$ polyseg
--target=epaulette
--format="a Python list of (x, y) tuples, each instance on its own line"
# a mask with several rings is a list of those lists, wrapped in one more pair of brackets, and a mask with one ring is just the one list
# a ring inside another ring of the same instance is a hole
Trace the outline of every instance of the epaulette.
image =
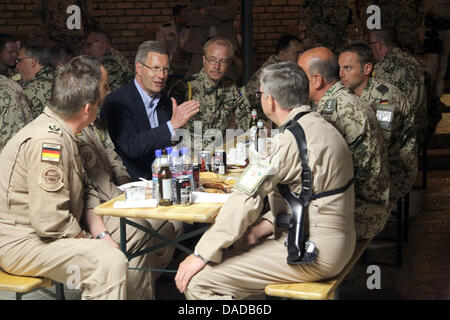
[(383, 84), (380, 85), (376, 88), (378, 92), (379, 91), (382, 95), (385, 95), (389, 90), (389, 88)]
[(322, 111), (322, 113), (327, 114), (331, 114), (335, 112), (336, 111), (337, 103), (337, 99), (335, 98), (331, 98), (326, 101), (325, 106)]

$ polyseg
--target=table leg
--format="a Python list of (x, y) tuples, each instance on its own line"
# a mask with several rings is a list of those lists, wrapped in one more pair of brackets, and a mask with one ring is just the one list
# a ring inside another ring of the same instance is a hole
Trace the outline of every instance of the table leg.
[[(127, 219), (125, 218), (120, 218), (120, 246), (121, 250), (125, 255), (128, 258), (126, 247), (126, 227)], [(130, 260), (129, 258), (128, 260)]]

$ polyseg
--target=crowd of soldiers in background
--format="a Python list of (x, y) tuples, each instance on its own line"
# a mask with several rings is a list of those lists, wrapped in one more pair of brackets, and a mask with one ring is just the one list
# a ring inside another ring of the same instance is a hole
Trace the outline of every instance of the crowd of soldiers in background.
[[(302, 42), (298, 37), (288, 34), (278, 39), (273, 55), (256, 71), (246, 84), (239, 86), (242, 64), (238, 52), (241, 39), (237, 38), (232, 25), (238, 9), (231, 3), (210, 12), (201, 19), (192, 19), (187, 8), (180, 6), (173, 7), (173, 21), (161, 25), (155, 38), (168, 49), (170, 60), (170, 70), (164, 91), (180, 103), (193, 98), (201, 103), (201, 110), (195, 119), (205, 122), (207, 128), (217, 127), (222, 131), (232, 126), (247, 129), (246, 124), (250, 117), (250, 110), (257, 109), (258, 118), (267, 119), (262, 111), (259, 92), (259, 74), (265, 66), (284, 61), (297, 62), (302, 51), (322, 45)], [(377, 87), (374, 94), (366, 99), (377, 114), (387, 114), (377, 105), (384, 104), (390, 105), (396, 101), (388, 129), (384, 128), (387, 146), (397, 150), (386, 157), (394, 157), (403, 152), (407, 153), (407, 163), (397, 164), (396, 174), (402, 176), (401, 182), (390, 190), (403, 189), (395, 196), (396, 200), (408, 192), (417, 173), (418, 152), (424, 152), (426, 145), (440, 118), (440, 109), (430, 102), (437, 102), (427, 84), (423, 69), (416, 59), (399, 49), (395, 43), (395, 34), (385, 31), (371, 33), (368, 45), (373, 49), (375, 60), (362, 60), (358, 57), (362, 70), (365, 63), (371, 63), (373, 69), (366, 77), (373, 80), (367, 86)], [(0, 34), (0, 101), (2, 134), (0, 140), (0, 149), (21, 128), (41, 114), (50, 98), (55, 69), (71, 60), (76, 54), (68, 46), (57, 46), (51, 49), (36, 45), (21, 45), (12, 35)], [(113, 91), (134, 80), (134, 69), (120, 52), (112, 47), (112, 39), (106, 31), (97, 30), (90, 33), (85, 40), (85, 54), (98, 57), (108, 73), (109, 88)], [(215, 81), (202, 62), (203, 58), (209, 59), (204, 51), (203, 44), (214, 36), (222, 36), (233, 50), (228, 61), (208, 61), (210, 65), (218, 67), (217, 72), (222, 73)], [(316, 101), (311, 97), (312, 105), (327, 118), (327, 114), (332, 114), (336, 104), (324, 106), (325, 100)], [(405, 135), (414, 136), (415, 142), (405, 139), (401, 145), (393, 139), (401, 131), (394, 132), (390, 125), (394, 121), (392, 128), (401, 129)], [(374, 200), (387, 207), (389, 195), (383, 194)], [(220, 108), (232, 111), (219, 119), (213, 116)], [(372, 182), (382, 189), (387, 189), (389, 178), (383, 184), (378, 177)], [(384, 166), (380, 161), (377, 168), (366, 167), (372, 174)], [(343, 82), (350, 91), (356, 89)], [(191, 122), (186, 125), (192, 132)], [(362, 98), (362, 93), (352, 92)], [(370, 179), (360, 177), (367, 183)], [(228, 104), (220, 105), (225, 99)], [(355, 48), (348, 51), (359, 52)], [(329, 118), (332, 123), (338, 120)], [(223, 23), (218, 23), (219, 16)], [(405, 94), (401, 99), (397, 96)]]
[[(55, 160), (47, 153), (53, 150), (59, 163), (61, 151), (67, 152), (58, 144), (35, 145), (42, 159), (14, 158), (9, 151), (18, 149), (25, 135), (19, 133), (11, 139), (22, 128), (28, 132), (38, 127), (52, 138), (62, 134), (61, 128), (47, 118), (57, 118), (49, 107), (64, 90), (57, 88), (65, 80), (61, 78), (64, 68), (55, 73), (60, 66), (102, 64), (98, 71), (100, 99), (93, 110), (89, 108), (88, 119), (82, 121), (86, 128), (81, 132), (76, 132), (78, 147), (74, 149), (73, 159), (78, 149), (82, 159), (75, 160), (86, 170), (91, 185), (98, 191), (97, 200), (86, 203), (88, 217), (100, 219), (93, 214), (93, 209), (102, 202), (112, 199), (120, 193), (116, 186), (143, 177), (151, 177), (151, 169), (133, 176), (119, 151), (120, 147), (116, 133), (123, 128), (106, 123), (103, 118), (97, 116), (97, 107), (108, 109), (108, 98), (122, 96), (125, 88), (134, 81), (140, 80), (152, 101), (157, 95), (155, 106), (150, 101), (150, 109), (159, 105), (161, 98), (172, 97), (174, 113), (193, 101), (196, 109), (182, 124), (175, 126), (172, 120), (172, 130), (182, 127), (194, 134), (193, 121), (201, 121), (204, 130), (249, 129), (250, 113), (254, 108), (270, 129), (271, 123), (263, 112), (270, 112), (260, 78), (262, 68), (282, 62), (299, 64), (308, 78), (310, 105), (317, 119), (326, 120), (333, 125), (342, 136), (351, 154), (354, 178), (355, 202), (354, 219), (357, 239), (373, 238), (382, 231), (398, 200), (408, 194), (417, 178), (419, 154), (425, 152), (428, 141), (440, 119), (439, 105), (427, 83), (423, 67), (415, 58), (398, 48), (391, 29), (371, 31), (367, 42), (342, 43), (338, 49), (326, 47), (325, 43), (308, 43), (291, 34), (282, 35), (277, 41), (274, 52), (246, 83), (241, 83), (242, 61), (239, 54), (240, 41), (233, 29), (233, 22), (238, 11), (237, 1), (216, 1), (222, 6), (197, 8), (194, 15), (189, 8), (179, 6), (173, 7), (173, 20), (160, 26), (155, 41), (144, 42), (139, 48), (134, 68), (112, 44), (111, 36), (103, 30), (92, 31), (86, 36), (83, 53), (97, 59), (82, 57), (74, 58), (78, 53), (63, 45), (52, 48), (18, 43), (12, 35), (0, 34), (0, 148), (3, 157), (13, 169), (16, 161), (22, 163)], [(44, 167), (41, 172), (39, 193), (40, 205), (45, 206), (45, 191), (59, 191), (65, 182), (60, 168)], [(155, 297), (150, 283), (144, 283), (136, 274), (129, 282), (146, 289), (144, 293), (129, 285), (129, 297), (150, 299)], [(98, 240), (113, 235), (112, 245), (116, 248), (118, 224), (114, 219), (99, 224), (105, 232), (91, 235)], [(169, 264), (173, 251), (160, 252), (156, 260), (160, 269)], [(330, 170), (329, 163), (323, 162), (318, 170), (336, 179), (343, 173)], [(180, 226), (171, 225), (160, 232), (172, 237), (181, 232)], [(147, 240), (143, 235), (135, 234), (129, 247), (137, 248)], [(160, 117), (147, 113), (152, 130), (161, 127)], [(129, 267), (147, 266), (151, 263), (148, 255), (134, 261)], [(70, 193), (70, 200), (78, 213), (83, 200)], [(143, 47), (151, 47), (153, 51), (140, 58), (139, 50)], [(170, 61), (170, 69), (167, 64), (151, 65), (154, 56), (165, 62)], [(73, 188), (80, 194), (85, 181), (77, 181)], [(124, 266), (124, 258), (114, 258)], [(118, 283), (117, 279), (110, 279), (103, 282)], [(7, 182), (24, 181), (18, 174), (17, 179)], [(153, 134), (153, 138), (160, 139), (161, 135)], [(156, 229), (155, 222), (147, 222)]]

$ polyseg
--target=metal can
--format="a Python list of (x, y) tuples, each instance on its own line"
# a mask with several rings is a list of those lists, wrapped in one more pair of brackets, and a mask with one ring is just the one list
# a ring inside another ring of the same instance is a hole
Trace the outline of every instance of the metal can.
[(212, 165), (211, 156), (211, 152), (206, 150), (200, 152), (200, 172), (211, 171), (212, 171)]
[(199, 187), (200, 176), (199, 171), (200, 173), (200, 168), (199, 164), (193, 164), (193, 175), (194, 185), (194, 189), (198, 189)]
[(214, 172), (218, 174), (225, 174), (226, 172), (226, 152), (223, 150), (216, 150), (214, 153), (213, 160), (213, 164)]
[(191, 184), (191, 180), (189, 176), (185, 175), (181, 175), (176, 178), (176, 203), (182, 205), (190, 205), (192, 202), (191, 197), (192, 193)]

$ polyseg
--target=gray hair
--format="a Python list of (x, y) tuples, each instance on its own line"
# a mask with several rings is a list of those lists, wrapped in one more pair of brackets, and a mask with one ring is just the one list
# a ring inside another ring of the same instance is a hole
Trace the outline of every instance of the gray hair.
[(53, 81), (49, 106), (53, 111), (65, 119), (71, 118), (75, 115), (88, 103), (94, 104), (100, 102), (100, 95), (99, 88), (102, 76), (101, 71), (101, 65), (98, 59), (90, 56), (79, 56), (72, 59), (69, 63), (58, 70)]
[(157, 41), (145, 41), (139, 46), (135, 59), (135, 63), (138, 62), (145, 63), (149, 52), (154, 52), (165, 55), (169, 55), (169, 53), (166, 47), (159, 42)]
[(231, 41), (228, 39), (224, 37), (220, 36), (215, 36), (217, 37), (209, 38), (204, 44), (203, 49), (203, 53), (206, 57), (206, 51), (209, 46), (215, 43), (219, 45), (225, 46), (228, 47), (229, 57), (229, 59), (233, 56), (234, 52), (234, 47)]
[(263, 69), (260, 77), (260, 81), (265, 95), (270, 94), (278, 103), (284, 109), (288, 110), (308, 104), (309, 100), (309, 81), (306, 74), (296, 63), (289, 61), (269, 65)]
[(38, 45), (25, 45), (21, 48), (25, 50), (27, 56), (31, 58), (35, 58), (41, 66), (46, 67), (51, 66), (50, 54), (48, 49)]

